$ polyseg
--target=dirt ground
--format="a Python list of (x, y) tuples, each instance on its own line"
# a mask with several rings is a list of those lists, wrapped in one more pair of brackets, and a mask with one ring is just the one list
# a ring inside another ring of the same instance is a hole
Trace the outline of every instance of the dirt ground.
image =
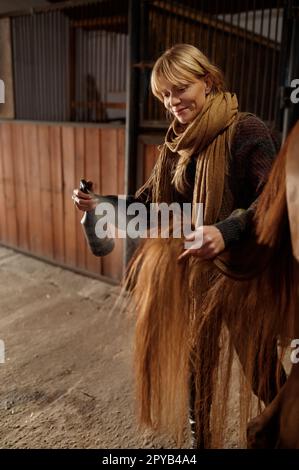
[[(2, 448), (175, 448), (174, 444), (165, 437), (139, 432), (135, 423), (132, 371), (132, 342), (133, 326), (126, 314), (113, 307), (119, 293), (119, 287), (73, 273), (26, 256), (0, 246), (0, 337), (5, 343), (5, 362), (0, 365), (1, 380), (0, 387), (0, 444)], [(231, 410), (225, 447), (230, 448), (237, 447), (237, 417), (238, 395), (231, 396)], [(187, 440), (184, 447), (190, 446)]]

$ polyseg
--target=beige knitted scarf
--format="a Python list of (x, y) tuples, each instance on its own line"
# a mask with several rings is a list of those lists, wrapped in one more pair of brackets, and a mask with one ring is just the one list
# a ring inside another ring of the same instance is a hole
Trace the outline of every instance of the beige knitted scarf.
[[(175, 118), (167, 131), (164, 144), (160, 148), (160, 154), (150, 178), (139, 190), (136, 194), (136, 198), (145, 190), (149, 190), (151, 202), (165, 202), (169, 204), (175, 200), (175, 189), (182, 193), (186, 183), (185, 170), (189, 161), (193, 156), (197, 160), (192, 203), (203, 203), (204, 219), (204, 224), (211, 224), (217, 221), (221, 207), (223, 197), (225, 168), (228, 156), (232, 127), (238, 112), (238, 103), (236, 95), (228, 92), (222, 93), (214, 95), (208, 95), (204, 107), (195, 120), (186, 126), (182, 126)], [(192, 219), (196, 220), (196, 214), (194, 210)]]

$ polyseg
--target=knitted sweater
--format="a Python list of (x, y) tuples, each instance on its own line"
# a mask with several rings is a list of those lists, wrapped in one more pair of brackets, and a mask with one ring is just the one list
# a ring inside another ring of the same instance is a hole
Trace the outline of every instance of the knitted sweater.
[[(279, 146), (268, 128), (260, 119), (253, 115), (248, 115), (237, 122), (231, 148), (231, 158), (228, 180), (228, 185), (232, 193), (234, 210), (230, 216), (216, 223), (215, 226), (221, 231), (226, 247), (239, 240), (251, 225), (258, 198), (262, 191), (267, 180), (274, 160), (279, 148)], [(245, 209), (241, 211), (235, 209)]]
[[(230, 159), (225, 177), (225, 182), (223, 204), (219, 220), (215, 225), (220, 231), (223, 237), (226, 247), (241, 239), (242, 235), (247, 231), (251, 224), (258, 198), (266, 182), (274, 160), (278, 150), (278, 145), (270, 131), (264, 123), (260, 119), (253, 115), (245, 115), (240, 118), (236, 124), (230, 150)], [(190, 188), (190, 193), (184, 197), (177, 192), (175, 199), (178, 203), (191, 202), (192, 198), (194, 183), (196, 166), (196, 161), (193, 157), (188, 165), (186, 175)], [(147, 194), (143, 193), (137, 200), (149, 204)]]

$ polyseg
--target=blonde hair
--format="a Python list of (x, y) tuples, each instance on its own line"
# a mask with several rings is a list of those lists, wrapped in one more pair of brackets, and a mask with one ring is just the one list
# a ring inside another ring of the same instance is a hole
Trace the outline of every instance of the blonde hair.
[(222, 72), (217, 66), (213, 65), (205, 55), (201, 51), (191, 44), (178, 44), (165, 51), (157, 60), (153, 68), (151, 76), (151, 88), (153, 93), (159, 100), (163, 102), (162, 89), (161, 80), (166, 80), (175, 85), (179, 85), (191, 83), (198, 79), (202, 78), (208, 74), (212, 81), (212, 93), (221, 92), (225, 90), (224, 77)]

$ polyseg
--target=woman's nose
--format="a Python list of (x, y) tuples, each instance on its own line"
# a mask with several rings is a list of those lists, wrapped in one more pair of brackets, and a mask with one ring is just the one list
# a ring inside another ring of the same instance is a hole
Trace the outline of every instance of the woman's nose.
[(179, 104), (181, 100), (180, 99), (178, 96), (174, 95), (170, 95), (170, 97), (169, 101), (171, 106), (175, 106)]

